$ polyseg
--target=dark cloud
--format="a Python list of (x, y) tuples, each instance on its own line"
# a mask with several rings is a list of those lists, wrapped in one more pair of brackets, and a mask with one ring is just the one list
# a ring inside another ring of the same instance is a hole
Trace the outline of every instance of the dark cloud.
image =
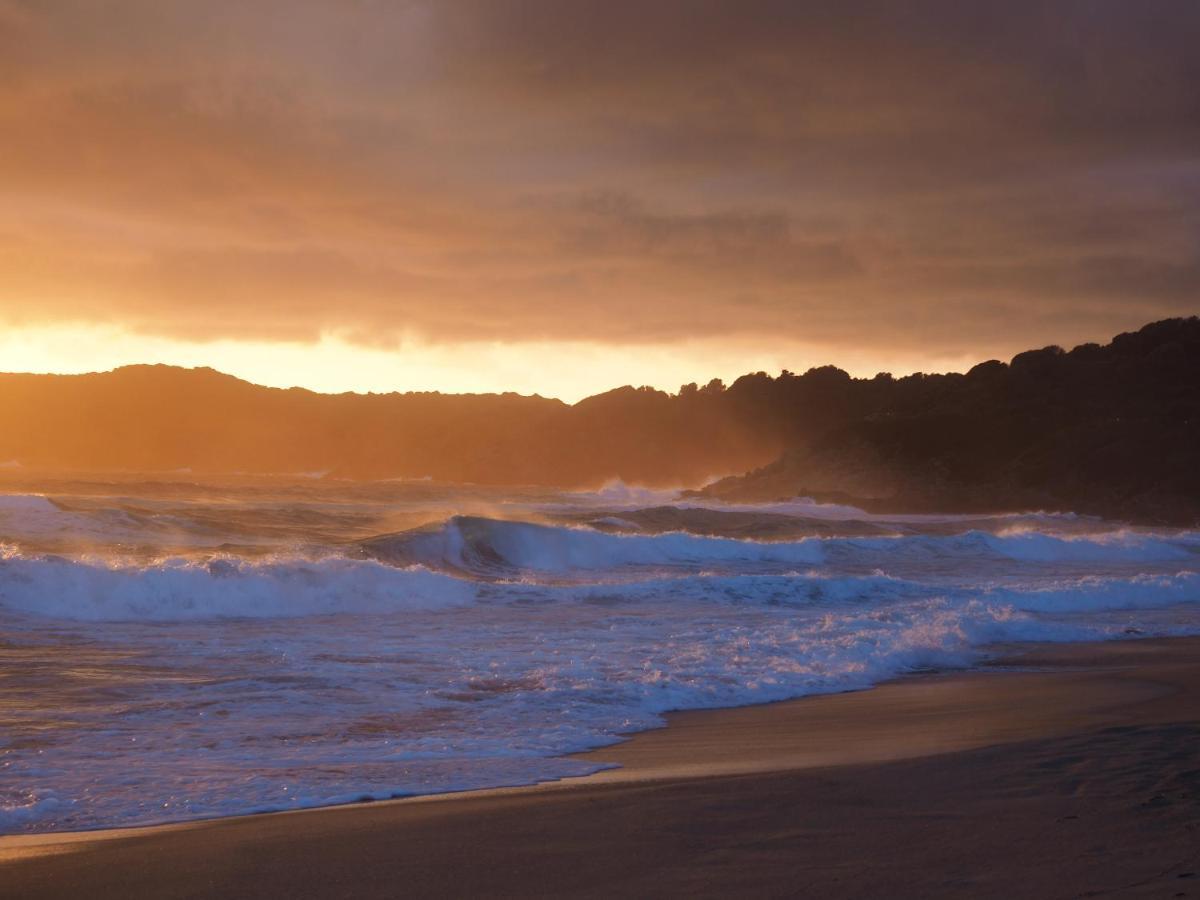
[(979, 3), (662, 0), (638, 5), (587, 0), (204, 4), (150, 0), (109, 3), (0, 0), (0, 172), (7, 202), (0, 212), (0, 313), (13, 320), (105, 320), (172, 336), (305, 338), (330, 329), (380, 340), (404, 332), (435, 340), (551, 338), (654, 342), (718, 335), (993, 355), (1045, 340), (1078, 341), (1197, 307), (1200, 181), (1200, 6), (1190, 0)]

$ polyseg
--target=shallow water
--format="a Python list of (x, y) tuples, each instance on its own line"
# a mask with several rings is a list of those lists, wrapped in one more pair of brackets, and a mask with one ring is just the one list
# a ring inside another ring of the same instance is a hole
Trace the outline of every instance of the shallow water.
[(129, 479), (26, 484), (0, 501), (0, 832), (107, 827), (534, 781), (590, 771), (560, 754), (613, 742), (622, 733), (658, 725), (666, 710), (741, 704), (864, 687), (916, 667), (970, 665), (988, 642), (1082, 639), (1200, 632), (1200, 534), (1130, 528), (1066, 514), (883, 517), (801, 501), (760, 507), (681, 504), (669, 494), (616, 487), (590, 494), (507, 492), (421, 483), (354, 484), (298, 479), (200, 481)]

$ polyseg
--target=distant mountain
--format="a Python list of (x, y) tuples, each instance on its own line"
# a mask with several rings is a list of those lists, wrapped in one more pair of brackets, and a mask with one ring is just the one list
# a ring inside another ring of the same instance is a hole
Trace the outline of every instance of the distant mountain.
[(626, 386), (573, 404), (516, 395), (328, 394), (260, 387), (208, 369), (138, 366), (82, 376), (0, 375), (0, 465), (12, 460), (23, 471), (192, 471), (198, 473), (320, 473), (355, 479), (403, 477), (479, 483), (591, 487), (613, 478), (650, 486), (692, 485), (735, 472), (702, 491), (705, 496), (736, 500), (770, 500), (799, 494), (845, 500), (878, 509), (989, 511), (1056, 507), (1150, 522), (1194, 523), (1200, 516), (1200, 318), (1160, 321), (1105, 345), (1085, 344), (1067, 353), (1055, 346), (1020, 354), (1008, 364), (992, 360), (961, 374), (854, 379), (830, 365), (798, 375), (747, 374), (732, 384), (686, 385), (676, 394)]

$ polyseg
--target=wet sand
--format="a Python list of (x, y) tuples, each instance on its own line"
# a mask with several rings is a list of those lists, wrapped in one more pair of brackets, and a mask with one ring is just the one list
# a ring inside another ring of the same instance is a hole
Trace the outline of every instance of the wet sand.
[(868, 691), (738, 709), (674, 714), (668, 727), (583, 756), (623, 768), (549, 785), (120, 831), (0, 838), (0, 897), (177, 898), (191, 897), (638, 896), (969, 897), (1200, 897), (1200, 638), (1017, 648), (984, 671), (912, 676)]

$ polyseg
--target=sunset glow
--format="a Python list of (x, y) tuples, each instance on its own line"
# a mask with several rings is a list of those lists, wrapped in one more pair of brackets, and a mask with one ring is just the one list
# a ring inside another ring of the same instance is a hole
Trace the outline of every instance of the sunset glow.
[[(466, 344), (431, 344), (415, 336), (384, 346), (364, 346), (331, 334), (312, 342), (221, 339), (194, 343), (169, 337), (135, 334), (113, 326), (76, 324), (19, 327), (0, 330), (0, 358), (10, 372), (81, 374), (141, 363), (213, 368), (258, 384), (275, 387), (302, 387), (325, 393), (411, 391), (538, 394), (573, 402), (630, 381), (673, 392), (688, 382), (704, 384), (716, 377), (731, 382), (744, 373), (764, 371), (770, 374), (829, 364), (831, 348), (785, 341), (764, 345), (714, 339), (632, 345), (617, 345), (583, 341), (481, 342)], [(933, 371), (963, 370), (979, 360), (968, 357), (890, 356), (847, 348), (835, 356), (840, 366), (858, 377), (870, 377), (881, 371), (905, 373), (932, 366)]]
[(0, 895), (28, 900), (520, 898), (962, 897), (1183, 896), (1196, 869), (1200, 742), (1200, 0), (0, 0)]
[(935, 3), (900, 14), (885, 3), (849, 13), (767, 2), (758, 16), (719, 3), (698, 19), (673, 5), (532, 4), (522, 13), (498, 3), (327, 4), (266, 2), (242, 6), (136, 0), (113, 4), (0, 0), (0, 179), (6, 189), (0, 211), (0, 369), (69, 372), (142, 361), (213, 365), (265, 383), (329, 390), (511, 390), (570, 398), (631, 382), (675, 390), (682, 382), (835, 363), (855, 373), (943, 371), (1050, 342), (1074, 345), (1195, 308), (1195, 248), (1194, 62), (1187, 31), (1153, 17), (1102, 9), (1071, 23), (1075, 43), (1058, 41), (1070, 15)]

